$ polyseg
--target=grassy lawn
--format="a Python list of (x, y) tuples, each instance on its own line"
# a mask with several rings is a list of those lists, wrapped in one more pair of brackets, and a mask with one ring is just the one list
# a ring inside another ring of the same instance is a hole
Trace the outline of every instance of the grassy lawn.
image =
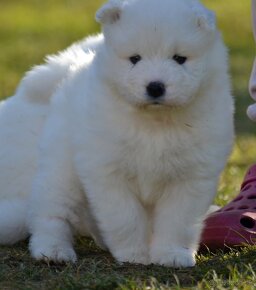
[[(157, 266), (146, 266), (123, 264), (117, 264), (109, 254), (100, 250), (90, 240), (82, 239), (76, 244), (79, 260), (78, 265), (48, 265), (34, 261), (30, 258), (27, 248), (27, 241), (11, 247), (0, 247), (0, 289), (171, 289), (256, 289), (256, 247), (249, 247), (242, 250), (225, 253), (220, 252), (215, 254), (208, 253), (197, 257), (198, 262), (196, 268), (179, 270)], [(53, 53), (65, 47), (74, 41), (99, 30), (99, 26), (94, 21), (94, 13), (103, 0), (43, 0), (0, 0), (0, 100), (13, 94), (18, 83), (24, 73), (34, 65), (42, 62), (45, 54)], [(245, 112), (247, 105), (251, 102), (247, 90), (247, 85), (254, 54), (254, 46), (250, 24), (250, 12), (249, 1), (219, 0), (204, 0), (203, 2), (217, 12), (219, 25), (230, 51), (230, 67), (236, 104), (236, 114), (235, 118), (237, 138), (232, 155), (222, 177), (216, 199), (216, 204), (223, 205), (239, 192), (239, 187), (245, 171), (256, 159), (256, 139), (255, 134), (256, 124), (252, 124), (246, 117)]]

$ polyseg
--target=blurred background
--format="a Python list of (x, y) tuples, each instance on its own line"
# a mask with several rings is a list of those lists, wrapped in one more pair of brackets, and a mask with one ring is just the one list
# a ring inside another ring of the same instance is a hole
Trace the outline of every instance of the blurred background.
[[(94, 15), (98, 7), (105, 1), (100, 0), (0, 0), (0, 98), (3, 99), (14, 94), (17, 85), (24, 74), (28, 70), (34, 65), (42, 63), (45, 55), (55, 53), (87, 35), (100, 31), (100, 27), (94, 22)], [(248, 82), (255, 51), (255, 47), (252, 34), (251, 24), (250, 1), (246, 0), (241, 1), (227, 0), (202, 0), (204, 4), (216, 12), (219, 26), (230, 53), (230, 70), (236, 105), (236, 111), (235, 120), (237, 136), (235, 147), (221, 181), (216, 202), (223, 205), (233, 196), (237, 194), (245, 170), (252, 162), (256, 162), (256, 125), (247, 119), (245, 111), (251, 101), (248, 92)]]

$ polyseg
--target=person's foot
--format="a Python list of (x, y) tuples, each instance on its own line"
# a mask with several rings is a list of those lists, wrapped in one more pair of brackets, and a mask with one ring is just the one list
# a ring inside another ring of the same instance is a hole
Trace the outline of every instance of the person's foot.
[(210, 249), (208, 250), (222, 249), (226, 247), (231, 247), (242, 246), (247, 244), (256, 245), (256, 163), (248, 171), (242, 184), (240, 193), (232, 201), (222, 208), (212, 213), (206, 218), (203, 232), (201, 238), (201, 249)]

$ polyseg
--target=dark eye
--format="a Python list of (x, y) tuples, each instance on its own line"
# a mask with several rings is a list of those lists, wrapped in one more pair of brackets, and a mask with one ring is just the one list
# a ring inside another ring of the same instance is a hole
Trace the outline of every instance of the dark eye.
[(131, 56), (129, 59), (131, 63), (135, 65), (137, 63), (141, 60), (141, 56), (139, 55), (133, 55), (135, 56)]
[(173, 56), (173, 60), (177, 62), (177, 63), (181, 65), (185, 63), (187, 59), (187, 57), (181, 56), (176, 54)]

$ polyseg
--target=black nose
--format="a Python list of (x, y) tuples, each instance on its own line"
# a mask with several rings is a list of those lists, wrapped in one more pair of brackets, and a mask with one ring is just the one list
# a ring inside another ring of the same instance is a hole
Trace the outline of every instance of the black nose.
[(147, 88), (147, 93), (150, 97), (155, 99), (161, 97), (165, 94), (165, 85), (161, 82), (150, 82), (147, 87), (146, 90)]

